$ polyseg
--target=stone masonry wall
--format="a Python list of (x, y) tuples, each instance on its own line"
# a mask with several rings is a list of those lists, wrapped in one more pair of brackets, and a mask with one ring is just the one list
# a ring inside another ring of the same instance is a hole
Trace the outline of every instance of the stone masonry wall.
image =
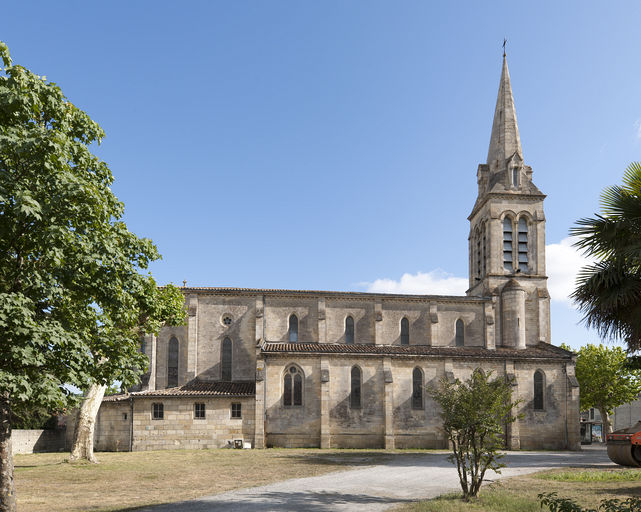
[[(148, 450), (202, 448), (224, 448), (236, 438), (254, 444), (254, 398), (208, 398), (186, 397), (180, 398), (158, 397), (142, 399), (138, 399), (134, 401), (133, 451)], [(153, 403), (162, 403), (164, 407), (164, 419), (152, 419)], [(194, 414), (194, 406), (196, 402), (205, 404), (206, 414), (205, 419), (195, 419)], [(231, 418), (231, 403), (241, 403), (242, 419)]]
[[(266, 367), (265, 391), (266, 395), (265, 406), (265, 428), (266, 436), (265, 443), (267, 447), (315, 447), (320, 446), (320, 364), (318, 358), (282, 358), (272, 365), (271, 361)], [(294, 363), (304, 376), (302, 406), (285, 406), (283, 400), (283, 393), (284, 373)]]
[(65, 450), (65, 429), (48, 430), (36, 429), (13, 429), (11, 437), (13, 455), (20, 454), (26, 454), (44, 452), (56, 452)]
[(129, 451), (130, 447), (131, 415), (130, 404), (127, 400), (122, 402), (103, 402), (99, 411), (94, 431), (94, 447), (96, 451)]

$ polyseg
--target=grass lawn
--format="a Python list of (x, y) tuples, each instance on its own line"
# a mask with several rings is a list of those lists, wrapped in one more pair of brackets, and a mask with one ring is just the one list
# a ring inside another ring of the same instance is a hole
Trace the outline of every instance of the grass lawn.
[(601, 500), (611, 498), (622, 500), (632, 496), (641, 496), (641, 470), (633, 470), (624, 468), (608, 469), (596, 469), (554, 470), (501, 480), (484, 487), (481, 492), (478, 500), (466, 504), (460, 499), (460, 495), (449, 495), (434, 499), (405, 505), (394, 510), (405, 512), (541, 512), (537, 494), (546, 492), (557, 492), (559, 497), (571, 498), (584, 507), (595, 508)]
[(252, 450), (174, 450), (146, 452), (97, 453), (100, 464), (71, 464), (67, 462), (68, 453), (15, 455), (15, 480), (19, 510), (36, 512), (53, 511), (112, 511), (188, 499), (238, 488), (261, 485), (285, 479), (319, 475), (356, 466), (370, 465), (390, 457), (390, 452), (365, 450), (331, 451), (286, 449)]

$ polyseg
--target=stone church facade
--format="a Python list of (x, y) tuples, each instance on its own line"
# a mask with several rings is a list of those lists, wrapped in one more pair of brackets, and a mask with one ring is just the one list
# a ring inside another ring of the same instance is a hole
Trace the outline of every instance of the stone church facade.
[(546, 285), (544, 196), (532, 181), (532, 169), (524, 163), (507, 65), (504, 57), (487, 161), (477, 167), (478, 197), (469, 216), (469, 288), (465, 296), (409, 295), (346, 292), (184, 287), (188, 323), (182, 327), (162, 329), (158, 337), (147, 337), (142, 348), (151, 363), (140, 390), (103, 399), (96, 428), (96, 449), (133, 450), (224, 447), (237, 440), (250, 447), (393, 448), (443, 448), (448, 445), (440, 429), (439, 410), (425, 390), (442, 379), (467, 378), (476, 367), (513, 380), (513, 397), (522, 400), (518, 408), (523, 417), (505, 430), (507, 449), (579, 449), (579, 392), (573, 355), (551, 344), (549, 296)]

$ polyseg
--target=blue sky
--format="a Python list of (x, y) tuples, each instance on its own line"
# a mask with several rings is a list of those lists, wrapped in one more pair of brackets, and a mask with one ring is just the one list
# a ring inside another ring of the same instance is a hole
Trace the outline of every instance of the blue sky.
[(468, 216), (476, 196), (476, 166), (485, 161), (500, 73), (502, 39), (508, 38), (508, 58), (525, 160), (534, 170), (533, 180), (546, 195), (546, 213), (554, 344), (598, 342), (597, 334), (576, 325), (580, 318), (565, 300), (572, 273), (581, 262), (564, 239), (575, 220), (596, 212), (602, 188), (619, 181), (628, 162), (641, 159), (641, 72), (639, 63), (641, 2), (575, 2), (279, 1), (212, 2), (3, 2), (0, 38), (8, 44), (15, 61), (59, 84), (69, 99), (99, 122), (108, 134), (98, 153), (108, 162), (115, 177), (114, 191), (126, 206), (126, 220), (131, 230), (155, 241), (164, 257), (151, 268), (158, 281), (192, 285), (343, 290), (389, 289), (434, 292), (457, 290), (467, 273)]

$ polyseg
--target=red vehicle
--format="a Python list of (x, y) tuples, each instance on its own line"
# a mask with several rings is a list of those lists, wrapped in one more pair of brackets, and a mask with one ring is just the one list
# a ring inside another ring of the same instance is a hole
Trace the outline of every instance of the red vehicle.
[(607, 447), (607, 452), (610, 459), (617, 464), (627, 466), (641, 467), (641, 420), (633, 426), (626, 429), (621, 429), (607, 435), (606, 439)]

